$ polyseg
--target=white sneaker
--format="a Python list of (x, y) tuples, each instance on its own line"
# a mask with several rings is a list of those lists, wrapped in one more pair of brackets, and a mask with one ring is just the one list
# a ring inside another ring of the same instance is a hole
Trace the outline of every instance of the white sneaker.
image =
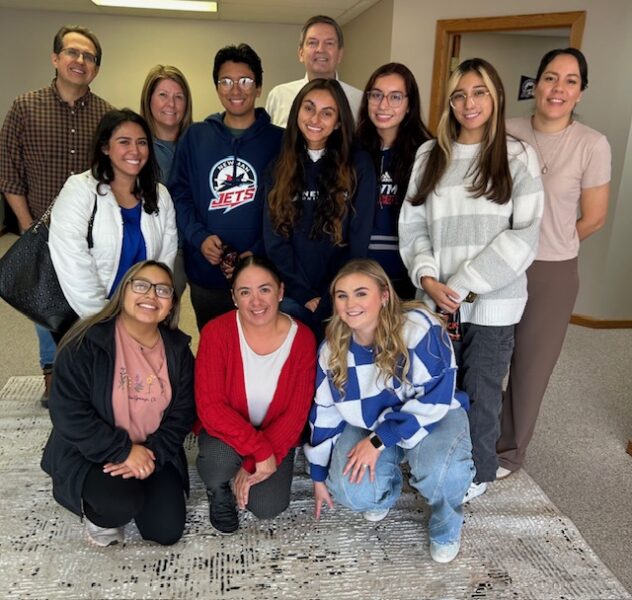
[(430, 543), (430, 555), (435, 562), (442, 563), (449, 563), (458, 555), (460, 548), (460, 542), (445, 543), (443, 544), (432, 541)]
[(387, 516), (391, 509), (387, 508), (382, 510), (371, 510), (362, 512), (364, 518), (368, 521), (373, 522), (378, 522), (382, 520)]
[(487, 482), (475, 483), (477, 482), (472, 482), (463, 499), (463, 504), (468, 502), (472, 500), (485, 493), (487, 489)]
[(85, 526), (87, 536), (90, 541), (100, 547), (105, 547), (124, 542), (124, 528), (106, 528), (95, 525), (84, 516)]
[(496, 480), (501, 480), (507, 478), (514, 472), (501, 466), (499, 466), (496, 473)]

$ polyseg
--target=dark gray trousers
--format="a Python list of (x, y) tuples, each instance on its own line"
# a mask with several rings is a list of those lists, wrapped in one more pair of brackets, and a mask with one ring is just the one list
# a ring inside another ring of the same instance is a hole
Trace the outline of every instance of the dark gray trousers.
[(457, 380), (458, 386), (468, 394), (470, 401), (470, 409), (468, 413), (472, 443), (472, 455), (476, 471), (474, 479), (477, 483), (495, 481), (498, 464), (496, 445), (500, 432), (500, 416), (502, 404), (502, 388), (503, 380), (508, 370), (513, 350), (514, 338), (514, 326), (486, 326), (469, 323), (462, 323), (462, 352)]
[[(291, 449), (273, 474), (269, 478), (250, 488), (247, 509), (260, 519), (270, 519), (276, 517), (289, 506), (295, 450)], [(232, 447), (217, 438), (213, 437), (202, 431), (198, 437), (199, 451), (197, 461), (197, 469), (208, 491), (211, 492), (230, 482), (235, 476), (241, 467), (243, 459)]]

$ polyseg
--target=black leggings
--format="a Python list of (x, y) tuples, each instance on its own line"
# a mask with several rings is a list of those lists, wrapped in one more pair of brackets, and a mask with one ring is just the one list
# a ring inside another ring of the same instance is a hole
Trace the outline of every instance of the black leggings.
[(181, 537), (184, 529), (186, 510), (183, 486), (181, 478), (175, 467), (169, 463), (143, 481), (135, 478), (124, 479), (120, 476), (114, 477), (103, 472), (102, 465), (95, 464), (91, 468), (85, 480), (82, 495), (85, 516), (94, 524), (106, 528), (121, 527), (134, 519), (142, 537), (160, 544), (169, 545), (176, 543)]

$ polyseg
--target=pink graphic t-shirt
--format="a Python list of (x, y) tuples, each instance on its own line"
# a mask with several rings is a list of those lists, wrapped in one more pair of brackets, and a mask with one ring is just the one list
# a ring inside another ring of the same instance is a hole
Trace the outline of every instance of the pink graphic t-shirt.
[(169, 379), (164, 344), (162, 338), (151, 348), (143, 346), (128, 333), (121, 320), (117, 319), (115, 330), (115, 346), (116, 350), (112, 400), (116, 426), (125, 429), (134, 443), (143, 443), (147, 437), (159, 428), (163, 415), (171, 400), (172, 389)]

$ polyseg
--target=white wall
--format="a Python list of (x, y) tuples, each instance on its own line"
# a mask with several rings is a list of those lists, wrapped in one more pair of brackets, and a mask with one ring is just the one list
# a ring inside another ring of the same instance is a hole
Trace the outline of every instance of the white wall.
[(589, 64), (589, 89), (584, 93), (578, 117), (588, 125), (604, 133), (609, 139), (613, 153), (613, 171), (611, 201), (608, 222), (602, 230), (582, 244), (580, 256), (581, 289), (575, 308), (576, 313), (607, 319), (632, 319), (632, 309), (628, 284), (625, 294), (617, 293), (621, 281), (629, 281), (632, 268), (632, 245), (630, 241), (630, 228), (621, 228), (620, 223), (631, 223), (632, 204), (629, 200), (630, 185), (621, 186), (624, 163), (630, 165), (628, 142), (632, 120), (632, 78), (629, 73), (632, 62), (632, 42), (629, 33), (632, 28), (632, 2), (626, 0), (531, 0), (528, 4), (522, 0), (480, 0), (475, 3), (464, 0), (445, 2), (434, 0), (394, 0), (392, 32), (391, 58), (407, 64), (420, 82), (424, 101), (428, 105), (432, 72), (436, 23), (440, 19), (467, 18), (547, 12), (587, 10), (587, 18), (582, 47)]
[(518, 93), (520, 85), (521, 76), (535, 77), (539, 59), (548, 51), (555, 48), (565, 47), (569, 46), (569, 37), (564, 38), (549, 36), (523, 35), (514, 35), (503, 33), (469, 33), (461, 36), (460, 61), (476, 57), (488, 60), (497, 70), (505, 87), (506, 101), (506, 117), (513, 117), (531, 114), (534, 101), (528, 100), (518, 101)]
[(0, 37), (2, 44), (0, 55), (0, 72), (3, 76), (0, 91), (0, 117), (4, 116), (13, 98), (26, 91), (42, 87), (50, 83), (54, 74), (50, 59), (54, 34), (64, 24), (80, 24), (88, 27), (96, 33), (103, 48), (103, 60), (100, 72), (91, 87), (98, 94), (116, 106), (127, 106), (138, 111), (142, 85), (148, 70), (157, 63), (173, 64), (183, 71), (192, 89), (194, 118), (199, 120), (221, 109), (211, 78), (213, 59), (217, 50), (225, 45), (245, 42), (252, 46), (262, 59), (264, 71), (264, 86), (259, 104), (263, 105), (269, 89), (278, 83), (300, 77), (304, 72), (297, 58), (296, 51), (300, 27), (290, 25), (260, 24), (198, 20), (79, 14), (73, 13), (0, 9)]
[(342, 28), (345, 38), (345, 53), (339, 71), (339, 75), (342, 80), (358, 88), (363, 89), (369, 77), (376, 68), (390, 61), (392, 37), (391, 25), (393, 18), (393, 0), (381, 0)]

